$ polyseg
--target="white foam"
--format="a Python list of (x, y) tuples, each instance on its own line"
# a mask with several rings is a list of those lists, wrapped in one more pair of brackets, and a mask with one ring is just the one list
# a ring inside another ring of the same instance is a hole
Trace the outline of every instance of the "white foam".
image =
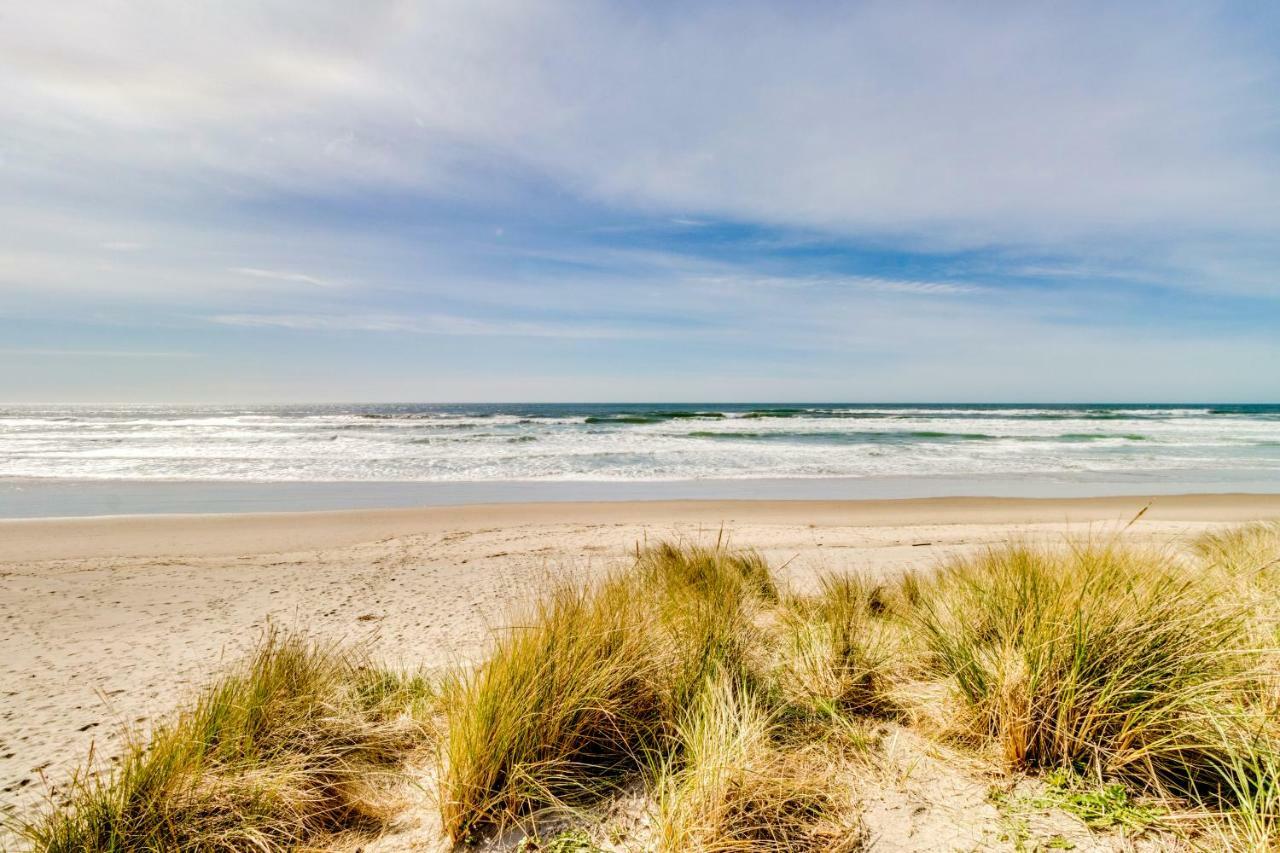
[[(1092, 409), (922, 409), (903, 406), (856, 410), (861, 417), (748, 418), (736, 410), (721, 418), (684, 418), (637, 424), (586, 423), (587, 414), (564, 412), (549, 414), (438, 412), (393, 413), (384, 419), (339, 409), (177, 409), (121, 407), (95, 410), (50, 407), (0, 413), (0, 477), (29, 478), (268, 481), (497, 481), (510, 480), (619, 481), (778, 478), (1132, 473), (1165, 471), (1242, 471), (1280, 478), (1280, 420), (1271, 415), (1212, 415), (1208, 409), (1112, 409), (1100, 420)], [(848, 413), (841, 409), (815, 408), (811, 412)], [(1089, 440), (1069, 440), (1070, 435), (1100, 437)]]

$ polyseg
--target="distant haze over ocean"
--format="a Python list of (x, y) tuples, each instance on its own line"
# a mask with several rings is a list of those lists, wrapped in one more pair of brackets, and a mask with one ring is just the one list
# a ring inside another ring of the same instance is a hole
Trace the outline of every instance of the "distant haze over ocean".
[[(618, 497), (734, 496), (859, 497), (1000, 492), (991, 483), (1023, 484), (1005, 491), (1018, 494), (1102, 492), (1164, 490), (1177, 483), (1199, 491), (1280, 491), (1280, 405), (714, 404), (504, 404), (462, 405), (387, 404), (383, 405), (110, 407), (14, 406), (0, 408), (0, 476), (9, 488), (0, 495), (2, 515), (61, 514), (55, 498), (23, 507), (23, 496), (47, 494), (40, 485), (79, 483), (136, 495), (138, 484), (436, 484), (461, 488), (387, 492), (384, 504), (607, 496), (606, 484), (626, 485)], [(330, 508), (344, 505), (341, 490), (328, 497), (259, 508)], [(372, 493), (349, 487), (352, 505), (378, 504)], [(122, 506), (119, 511), (161, 511), (155, 500), (143, 507)], [(529, 484), (565, 484), (541, 494)], [(218, 508), (247, 509), (230, 496)], [(212, 508), (199, 502), (174, 510)]]

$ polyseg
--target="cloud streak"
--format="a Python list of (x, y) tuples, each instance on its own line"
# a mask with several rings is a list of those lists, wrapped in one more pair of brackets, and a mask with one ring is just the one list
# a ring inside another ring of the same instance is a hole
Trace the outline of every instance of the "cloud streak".
[(990, 288), (974, 283), (950, 281), (932, 281), (888, 278), (880, 276), (849, 275), (841, 276), (790, 276), (753, 277), (749, 275), (732, 276), (710, 276), (701, 280), (722, 288), (746, 287), (790, 289), (808, 289), (817, 288), (925, 296), (960, 296), (989, 292)]
[(195, 353), (176, 351), (139, 351), (104, 349), (71, 349), (51, 347), (11, 347), (9, 348), (0, 348), (0, 354), (18, 356), (29, 356), (62, 358), (153, 359), (183, 359), (198, 357)]
[(652, 335), (628, 326), (609, 327), (584, 323), (556, 323), (525, 321), (506, 321), (437, 314), (425, 315), (367, 314), (345, 315), (319, 314), (226, 314), (210, 317), (211, 322), (222, 325), (252, 328), (275, 328), (299, 331), (340, 332), (388, 332), (443, 336), (584, 339), (621, 339)]
[(339, 283), (307, 274), (289, 271), (265, 269), (249, 267), (234, 267), (229, 270), (243, 276), (290, 283), (301, 283), (323, 288), (340, 287)]

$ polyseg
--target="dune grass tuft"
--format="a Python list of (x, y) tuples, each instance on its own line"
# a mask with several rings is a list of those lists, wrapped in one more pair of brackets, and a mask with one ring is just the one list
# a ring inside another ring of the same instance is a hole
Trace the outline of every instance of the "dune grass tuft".
[(636, 561), (637, 570), (649, 587), (670, 592), (686, 592), (696, 596), (741, 600), (754, 597), (767, 602), (777, 602), (779, 590), (768, 563), (758, 553), (751, 551), (735, 551), (719, 544), (715, 546), (686, 545), (670, 542), (661, 542), (638, 553)]
[(152, 731), (149, 739), (134, 735), (114, 771), (97, 777), (86, 767), (64, 792), (66, 802), (19, 828), (29, 843), (41, 851), (212, 850), (287, 850), (344, 830), (374, 827), (391, 811), (398, 768), (426, 736), (420, 717), (431, 693), (422, 679), (403, 679), (369, 667), (363, 656), (272, 629), (252, 655), (197, 699), (194, 705)]
[(840, 713), (887, 716), (894, 714), (895, 706), (889, 695), (891, 662), (894, 656), (893, 627), (885, 618), (888, 607), (883, 589), (853, 575), (828, 574), (822, 577), (817, 595), (791, 598), (780, 614), (775, 675), (784, 703), (805, 713), (828, 716)]
[(1187, 793), (1219, 787), (1222, 781), (1205, 754), (1212, 744), (1205, 719), (1238, 682), (1239, 651), (1243, 635), (1240, 610), (1221, 600), (1217, 590), (1174, 565), (1166, 555), (1112, 547), (1084, 546), (1055, 552), (1019, 547), (996, 550), (949, 567), (926, 589), (918, 609), (919, 626), (937, 672), (954, 678), (976, 734), (994, 738), (1010, 765), (1029, 768), (1071, 768), (1099, 776), (1127, 779), (1155, 789)]
[[(1280, 647), (1280, 522), (1258, 522), (1204, 534), (1193, 543), (1193, 551), (1199, 556), (1205, 572), (1245, 604), (1248, 611), (1252, 642), (1261, 647)], [(1276, 701), (1274, 707), (1280, 712), (1280, 686), (1275, 686)], [(1280, 667), (1273, 666), (1276, 676), (1275, 681), (1280, 685)]]
[(659, 544), (638, 554), (634, 568), (594, 584), (563, 584), (544, 597), (516, 628), (499, 636), (491, 656), (475, 670), (456, 673), (448, 690), (448, 734), (443, 742), (440, 802), (444, 828), (454, 840), (465, 840), (486, 827), (505, 827), (537, 814), (592, 798), (653, 760), (652, 751), (668, 748), (676, 720), (711, 672), (751, 677), (753, 648), (752, 603), (777, 600), (777, 591), (766, 563), (757, 556), (722, 549)]
[(634, 600), (634, 585), (625, 578), (612, 578), (595, 585), (562, 584), (541, 600), (520, 626), (502, 634), (488, 660), (474, 671), (457, 673), (445, 688), (447, 733), (442, 743), (444, 761), (440, 779), (440, 806), (444, 829), (456, 840), (465, 840), (485, 826), (505, 826), (537, 812), (597, 794), (641, 763), (644, 752), (655, 745), (662, 729), (659, 663), (649, 616)]
[(1257, 522), (1202, 534), (1193, 544), (1193, 549), (1208, 566), (1220, 568), (1235, 576), (1244, 576), (1262, 582), (1273, 581), (1280, 577), (1280, 522)]
[(636, 600), (651, 607), (665, 664), (664, 718), (669, 726), (700, 693), (708, 676), (731, 676), (745, 682), (757, 681), (762, 666), (762, 636), (756, 621), (760, 608), (778, 603), (779, 592), (767, 563), (755, 552), (735, 552), (723, 547), (682, 546), (663, 542), (638, 554), (633, 577)]
[(752, 687), (724, 675), (710, 677), (677, 724), (676, 734), (681, 748), (665, 760), (654, 784), (657, 803), (656, 848), (662, 851), (829, 851), (852, 850), (861, 846), (861, 832), (847, 816), (853, 796), (836, 784), (833, 775), (802, 753), (781, 749), (773, 737), (777, 723), (772, 711)]
[(1280, 721), (1267, 709), (1253, 708), (1213, 716), (1212, 723), (1217, 747), (1206, 756), (1221, 780), (1221, 788), (1194, 799), (1204, 812), (1216, 815), (1218, 819), (1208, 825), (1208, 836), (1216, 841), (1220, 849), (1271, 853), (1280, 848)]

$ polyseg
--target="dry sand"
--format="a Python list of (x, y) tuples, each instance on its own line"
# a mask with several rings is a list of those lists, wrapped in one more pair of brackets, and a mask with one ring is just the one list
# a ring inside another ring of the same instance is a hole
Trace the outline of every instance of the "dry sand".
[[(1143, 498), (1033, 500), (957, 499), (862, 502), (672, 502), (506, 505), (321, 513), (0, 521), (0, 710), (0, 802), (8, 810), (30, 802), (46, 779), (55, 783), (91, 750), (113, 751), (121, 723), (144, 723), (168, 711), (215, 672), (223, 660), (250, 647), (269, 620), (338, 638), (368, 640), (382, 659), (407, 665), (436, 665), (477, 655), (488, 630), (554, 575), (600, 571), (619, 564), (645, 538), (712, 539), (724, 533), (734, 544), (758, 548), (798, 586), (824, 568), (886, 575), (1012, 539), (1116, 535), (1148, 502)], [(1161, 496), (1123, 536), (1169, 545), (1216, 524), (1280, 517), (1280, 496)]]

